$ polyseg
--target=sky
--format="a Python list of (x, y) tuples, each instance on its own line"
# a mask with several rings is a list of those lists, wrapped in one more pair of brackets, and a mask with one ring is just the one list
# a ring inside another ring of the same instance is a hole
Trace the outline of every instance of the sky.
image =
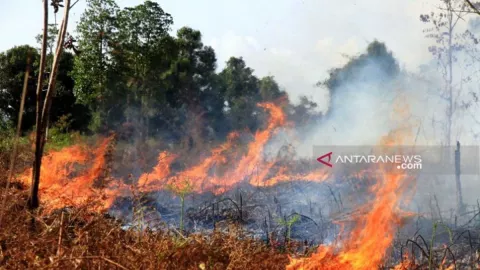
[[(248, 0), (163, 0), (158, 2), (164, 10), (172, 15), (174, 20), (174, 31), (183, 26), (189, 26), (202, 32), (204, 44), (213, 47), (216, 51), (219, 69), (223, 67), (227, 59), (232, 56), (242, 56), (258, 76), (274, 75), (281, 86), (285, 88), (293, 99), (301, 95), (308, 95), (321, 106), (325, 106), (325, 91), (313, 86), (316, 82), (325, 78), (331, 68), (340, 66), (347, 61), (344, 55), (354, 56), (364, 51), (368, 43), (376, 39), (385, 43), (399, 61), (402, 67), (412, 71), (417, 70), (419, 65), (429, 60), (430, 56), (427, 49), (431, 41), (425, 38), (422, 30), (426, 27), (419, 19), (419, 15), (434, 10), (441, 0), (278, 0), (274, 1)], [(16, 45), (28, 44), (35, 45), (35, 37), (42, 29), (42, 0), (1, 0), (0, 5), (0, 22), (1, 28), (0, 51), (4, 51)], [(73, 9), (69, 28), (72, 33), (85, 7), (85, 0), (81, 0)], [(116, 0), (120, 7), (142, 4), (142, 0)]]

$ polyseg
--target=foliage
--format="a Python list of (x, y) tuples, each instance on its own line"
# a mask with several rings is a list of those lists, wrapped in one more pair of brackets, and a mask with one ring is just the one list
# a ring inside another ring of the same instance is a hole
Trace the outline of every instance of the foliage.
[(181, 203), (180, 224), (180, 231), (183, 232), (184, 226), (184, 215), (185, 197), (193, 191), (193, 187), (189, 179), (185, 179), (183, 183), (169, 184), (166, 188), (175, 194), (180, 197)]
[[(60, 117), (70, 115), (69, 127), (62, 127), (63, 131), (57, 134), (56, 128), (52, 129), (60, 145), (68, 144), (69, 139), (60, 134), (64, 131), (101, 132), (118, 129), (125, 123), (135, 123), (135, 132), (132, 136), (144, 140), (162, 137), (167, 140), (180, 142), (179, 138), (187, 137), (194, 133), (204, 141), (222, 141), (231, 130), (256, 130), (265, 122), (261, 110), (255, 105), (260, 102), (275, 101), (287, 95), (271, 75), (260, 79), (241, 57), (231, 57), (223, 70), (217, 72), (217, 60), (214, 49), (203, 44), (201, 31), (183, 26), (174, 34), (170, 33), (174, 18), (153, 1), (147, 1), (132, 7), (120, 8), (114, 0), (88, 0), (86, 8), (77, 25), (74, 38), (75, 46), (66, 47), (67, 51), (75, 47), (74, 53), (64, 52), (61, 59), (50, 121), (51, 127), (58, 121), (64, 121)], [(9, 126), (17, 121), (20, 96), (27, 55), (31, 54), (34, 65), (29, 84), (22, 131), (31, 130), (35, 124), (35, 102), (39, 55), (37, 50), (29, 46), (13, 47), (0, 55), (0, 122), (2, 126)], [(315, 103), (303, 96), (299, 105), (288, 103), (284, 106), (292, 120), (309, 123), (323, 117), (317, 111)], [(51, 63), (57, 25), (51, 24), (49, 30), (47, 62)], [(35, 38), (42, 39), (41, 33)]]
[[(47, 52), (49, 55), (53, 55), (54, 51), (53, 50), (55, 46), (54, 42), (56, 41), (56, 37), (59, 30), (56, 24), (50, 24), (48, 28), (48, 33), (47, 31), (48, 36), (47, 41), (47, 48), (48, 48)], [(37, 42), (41, 47), (43, 36), (42, 32), (41, 34), (38, 34), (35, 38)]]
[[(22, 128), (24, 132), (31, 129), (35, 124), (36, 77), (38, 76), (38, 67), (39, 55), (36, 49), (27, 45), (15, 47), (0, 54), (0, 90), (0, 114), (5, 122), (12, 126), (17, 123), (20, 101), (27, 62), (27, 57), (31, 56), (33, 64), (33, 71), (28, 81), (27, 94), (25, 104)], [(61, 59), (59, 69), (57, 80), (57, 94), (54, 98), (54, 105), (51, 114), (51, 122), (53, 123), (58, 120), (60, 116), (71, 113), (72, 117), (72, 128), (75, 130), (80, 130), (85, 127), (89, 120), (88, 113), (82, 105), (76, 104), (76, 99), (73, 93), (74, 82), (69, 74), (73, 66), (73, 56), (68, 53), (64, 53)], [(46, 93), (42, 92), (42, 99)]]
[(74, 144), (80, 142), (81, 138), (80, 134), (77, 132), (73, 132), (67, 133), (62, 131), (61, 128), (57, 127), (53, 127), (48, 130), (48, 136), (47, 138), (48, 144), (46, 144), (46, 149), (47, 151), (51, 149), (58, 150), (59, 150), (67, 146), (70, 146)]
[(295, 214), (289, 217), (290, 218), (285, 217), (282, 219), (278, 219), (279, 224), (280, 224), (286, 227), (286, 237), (287, 241), (290, 241), (291, 237), (291, 230), (294, 224), (300, 220), (300, 216), (299, 214)]
[(366, 52), (358, 56), (352, 58), (342, 67), (330, 70), (329, 77), (325, 80), (316, 84), (325, 87), (329, 90), (331, 96), (329, 114), (335, 109), (332, 105), (335, 104), (341, 104), (343, 91), (349, 91), (348, 86), (354, 83), (360, 83), (379, 84), (387, 82), (398, 76), (400, 72), (400, 68), (397, 61), (388, 49), (384, 43), (378, 41), (374, 41), (368, 45)]

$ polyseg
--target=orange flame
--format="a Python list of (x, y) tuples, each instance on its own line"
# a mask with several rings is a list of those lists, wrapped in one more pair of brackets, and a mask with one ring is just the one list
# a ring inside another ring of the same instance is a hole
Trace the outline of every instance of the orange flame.
[[(42, 162), (41, 179), (39, 186), (41, 199), (45, 202), (45, 208), (48, 212), (52, 210), (64, 207), (67, 205), (74, 206), (80, 206), (85, 204), (87, 199), (99, 193), (92, 188), (95, 181), (100, 179), (101, 175), (104, 171), (105, 161), (105, 154), (112, 137), (103, 139), (99, 146), (91, 152), (86, 146), (80, 146), (76, 145), (65, 148), (60, 151), (52, 151), (43, 158)], [(81, 173), (77, 175), (72, 175), (75, 171), (75, 166), (85, 166), (93, 155), (92, 166)], [(20, 176), (20, 181), (26, 184), (30, 184), (32, 172), (32, 169), (29, 169)], [(110, 204), (105, 204), (105, 208), (109, 208)]]
[[(331, 246), (320, 246), (315, 254), (308, 258), (298, 259), (292, 258), (290, 263), (286, 268), (290, 270), (333, 269), (358, 270), (377, 269), (382, 263), (387, 252), (393, 241), (396, 227), (401, 226), (404, 220), (403, 213), (399, 207), (404, 198), (404, 193), (408, 188), (413, 177), (405, 174), (392, 173), (390, 166), (379, 166), (380, 175), (370, 176), (376, 179), (369, 191), (374, 195), (373, 201), (359, 207), (357, 212), (366, 213), (354, 216), (355, 227), (340, 244), (338, 248)], [(393, 131), (381, 139), (380, 146), (400, 145), (406, 141), (411, 141), (410, 135), (411, 126), (406, 125)], [(409, 106), (401, 106), (397, 103), (394, 107), (394, 116), (405, 116)], [(405, 265), (400, 264), (397, 269), (401, 269)], [(361, 172), (364, 174), (369, 172)]]
[[(272, 103), (262, 103), (257, 105), (268, 111), (270, 116), (265, 129), (257, 131), (245, 150), (238, 149), (236, 142), (239, 136), (239, 132), (232, 132), (227, 138), (226, 142), (212, 149), (208, 156), (204, 157), (201, 162), (180, 172), (172, 172), (171, 166), (180, 156), (164, 151), (159, 154), (157, 164), (150, 172), (142, 174), (134, 186), (128, 186), (119, 180), (106, 182), (103, 190), (95, 189), (94, 184), (100, 178), (105, 166), (105, 155), (112, 137), (103, 140), (97, 148), (93, 150), (86, 147), (74, 146), (68, 147), (60, 151), (51, 152), (44, 157), (42, 165), (40, 192), (47, 209), (51, 210), (67, 206), (79, 206), (84, 204), (89, 198), (102, 196), (103, 204), (95, 209), (99, 211), (108, 209), (118, 196), (128, 196), (132, 188), (144, 192), (152, 192), (162, 190), (173, 185), (179, 186), (187, 180), (193, 191), (199, 193), (209, 191), (218, 194), (225, 192), (241, 182), (246, 181), (255, 186), (271, 186), (283, 181), (295, 180), (318, 181), (325, 181), (329, 175), (323, 169), (310, 172), (305, 174), (299, 173), (288, 173), (290, 168), (283, 167), (275, 171), (276, 161), (265, 161), (263, 154), (266, 145), (281, 128), (287, 126), (286, 115), (280, 107)], [(75, 167), (81, 166), (86, 167), (91, 159), (93, 161), (91, 167), (74, 176)], [(29, 184), (31, 173), (31, 169), (22, 174), (21, 179), (24, 183)]]

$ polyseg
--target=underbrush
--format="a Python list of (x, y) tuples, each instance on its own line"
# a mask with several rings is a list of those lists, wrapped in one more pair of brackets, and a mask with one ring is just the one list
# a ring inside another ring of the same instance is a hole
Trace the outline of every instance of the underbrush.
[(143, 232), (123, 229), (120, 223), (107, 215), (93, 214), (85, 208), (59, 210), (52, 214), (42, 216), (38, 212), (35, 216), (25, 209), (27, 192), (18, 185), (14, 185), (8, 192), (9, 197), (3, 221), (0, 227), (0, 269), (41, 269), (45, 268), (64, 269), (284, 269), (289, 260), (285, 253), (281, 253), (261, 242), (249, 239), (241, 239), (234, 233), (223, 233), (215, 232), (209, 235), (196, 235), (185, 236), (169, 231), (155, 231), (147, 230)]
[[(96, 201), (92, 201), (79, 208), (65, 208), (46, 215), (40, 208), (36, 213), (30, 213), (26, 208), (28, 192), (26, 187), (16, 183), (12, 184), (6, 193), (4, 182), (13, 145), (13, 133), (8, 131), (0, 141), (0, 197), (6, 194), (6, 205), (1, 209), (4, 213), (0, 229), (0, 269), (173, 269), (284, 269), (289, 262), (288, 254), (296, 258), (309, 257), (316, 247), (290, 238), (293, 225), (300, 219), (297, 215), (286, 216), (276, 222), (285, 229), (285, 240), (281, 241), (270, 232), (268, 243), (246, 237), (241, 225), (230, 230), (219, 223), (216, 230), (203, 234), (186, 234), (183, 230), (183, 220), (179, 230), (165, 228), (158, 230), (147, 229), (139, 231), (135, 226), (125, 230), (124, 224), (108, 215), (94, 213), (89, 210)], [(386, 258), (387, 266), (380, 269), (406, 269), (444, 269), (449, 266), (453, 269), (477, 269), (480, 262), (480, 229), (476, 226), (465, 228), (459, 228), (455, 231), (447, 229), (448, 237), (445, 245), (434, 245), (436, 237), (440, 237), (442, 227), (435, 222), (432, 237), (420, 236), (417, 229), (413, 237), (409, 235), (402, 239), (397, 239), (392, 247), (392, 254)], [(132, 171), (127, 165), (130, 157), (140, 161), (140, 167), (148, 167), (147, 160), (155, 160), (154, 151), (147, 151), (156, 146), (153, 140), (134, 147), (127, 143), (117, 144), (117, 158), (122, 158), (125, 171)], [(49, 149), (57, 149), (83, 141), (96, 141), (96, 137), (82, 137), (78, 134), (66, 132), (58, 128), (52, 128), (49, 133)], [(31, 165), (33, 160), (32, 139), (20, 138), (16, 172), (20, 172)], [(475, 221), (479, 211), (475, 210), (471, 221)], [(135, 153), (136, 147), (142, 150)]]

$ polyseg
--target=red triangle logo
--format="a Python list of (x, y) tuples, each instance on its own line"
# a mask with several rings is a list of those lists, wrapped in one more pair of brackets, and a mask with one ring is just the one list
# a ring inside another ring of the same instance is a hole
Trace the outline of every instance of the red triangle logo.
[[(330, 167), (332, 167), (334, 166), (330, 163), (332, 154), (334, 152), (330, 152), (326, 154), (317, 158), (317, 162), (318, 161), (323, 164)], [(323, 159), (325, 158), (328, 157), (328, 161), (324, 161)]]

